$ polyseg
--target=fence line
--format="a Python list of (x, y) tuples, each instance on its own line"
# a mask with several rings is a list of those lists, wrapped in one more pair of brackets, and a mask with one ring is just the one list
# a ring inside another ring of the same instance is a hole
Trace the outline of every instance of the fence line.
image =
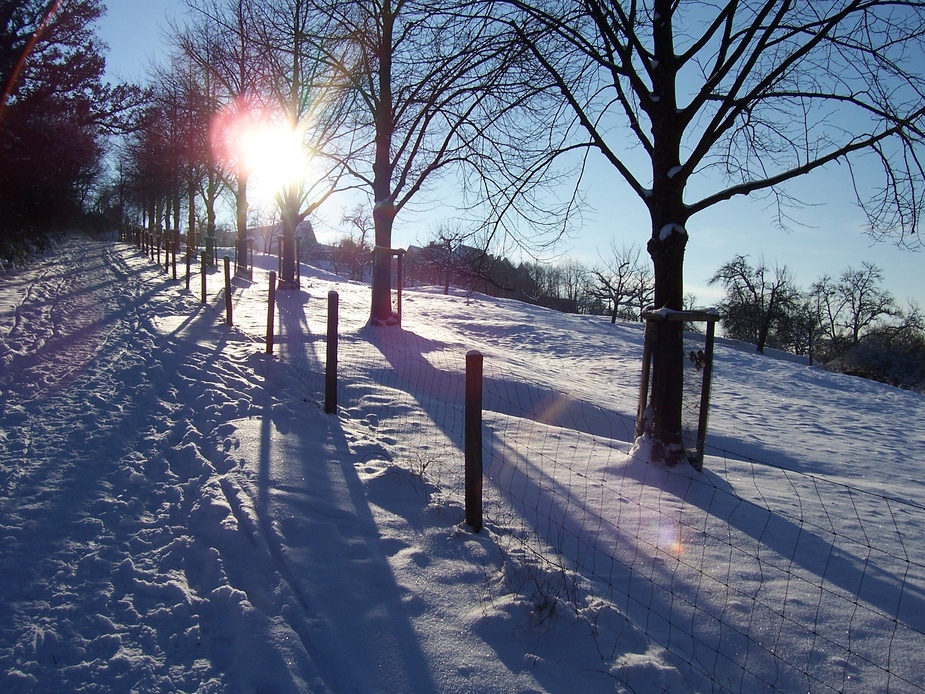
[[(550, 389), (528, 377), (502, 370), (486, 359), (484, 369), (485, 524), (497, 538), (513, 586), (526, 594), (540, 612), (566, 600), (589, 618), (603, 656), (621, 655), (625, 633), (631, 625), (702, 675), (710, 688), (721, 691), (749, 689), (860, 691), (925, 691), (925, 551), (919, 539), (925, 507), (707, 446), (706, 471), (661, 470), (633, 459), (630, 453), (635, 418)], [(397, 461), (425, 475), (447, 495), (463, 498), (464, 386), (465, 351), (399, 328), (373, 329), (344, 321), (344, 315), (364, 315), (362, 310), (341, 313), (338, 398), (343, 416), (353, 418), (391, 446)], [(321, 404), (324, 392), (326, 297), (329, 283), (320, 281), (310, 289), (277, 293), (278, 329), (276, 339), (280, 355)], [(236, 300), (261, 301), (262, 281), (238, 286)], [(244, 325), (241, 329), (261, 336), (261, 328)], [(403, 439), (427, 443), (404, 445)]]

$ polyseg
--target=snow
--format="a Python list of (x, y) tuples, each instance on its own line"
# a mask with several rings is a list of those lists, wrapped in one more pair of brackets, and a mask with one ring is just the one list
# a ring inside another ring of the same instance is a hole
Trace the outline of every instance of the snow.
[[(278, 292), (276, 355), (265, 354), (267, 275), (276, 258), (259, 255), (254, 281), (234, 280), (234, 327), (225, 326), (219, 272), (209, 275), (210, 299), (205, 305), (141, 253), (126, 244), (77, 239), (0, 279), (0, 674), (0, 691), (352, 692), (665, 691), (919, 691), (925, 688), (925, 485), (921, 473), (925, 396), (717, 343), (705, 471), (656, 469), (631, 455), (642, 340), (640, 325), (611, 325), (606, 318), (564, 315), (509, 300), (406, 289), (402, 328), (366, 328), (370, 289), (303, 265), (301, 291)], [(484, 354), (485, 528), (476, 535), (463, 523), (462, 370), (470, 349)], [(340, 297), (338, 412), (322, 412), (326, 298), (331, 289)]]
[(682, 225), (671, 223), (662, 227), (659, 234), (659, 240), (664, 241), (670, 238), (674, 234), (682, 236), (687, 236), (687, 231)]

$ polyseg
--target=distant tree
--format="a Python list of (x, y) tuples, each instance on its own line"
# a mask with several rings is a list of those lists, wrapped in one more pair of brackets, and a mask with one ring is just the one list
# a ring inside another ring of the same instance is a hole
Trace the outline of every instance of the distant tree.
[(898, 387), (925, 392), (925, 320), (919, 307), (913, 304), (905, 312), (901, 312), (890, 321), (878, 321), (865, 331), (858, 342), (843, 347), (839, 352), (832, 354), (825, 365), (830, 369), (879, 381)]
[[(515, 91), (506, 82), (510, 73), (506, 67), (520, 57), (507, 50), (506, 30), (486, 21), (477, 5), (456, 0), (313, 0), (315, 11), (327, 19), (317, 49), (334, 68), (352, 112), (350, 128), (356, 146), (343, 158), (353, 177), (366, 189), (371, 199), (375, 231), (370, 324), (378, 325), (395, 324), (391, 303), (392, 227), (401, 211), (447, 173), (468, 169), (479, 184), (485, 184), (504, 143), (490, 142), (484, 137), (524, 96), (521, 81)], [(522, 132), (526, 145), (532, 147), (536, 139)]]
[(891, 294), (880, 286), (883, 279), (882, 271), (874, 265), (865, 261), (860, 269), (850, 268), (843, 273), (835, 287), (844, 326), (852, 344), (859, 343), (863, 332), (881, 318), (899, 316), (899, 310)]
[(341, 224), (347, 226), (349, 236), (356, 241), (358, 245), (370, 249), (370, 240), (374, 234), (374, 224), (372, 216), (366, 207), (360, 205), (356, 205), (349, 210), (345, 210), (341, 219)]
[[(235, 197), (236, 223), (236, 243), (241, 253), (246, 237), (249, 208), (248, 187), (251, 171), (241, 150), (240, 135), (249, 123), (260, 120), (258, 114), (266, 99), (269, 68), (265, 47), (257, 38), (254, 0), (185, 0), (191, 11), (187, 24), (182, 28), (174, 27), (173, 40), (178, 50), (187, 56), (202, 72), (204, 90), (216, 112), (209, 120), (213, 163), (223, 170)], [(206, 236), (210, 240), (215, 232), (215, 221), (211, 218), (207, 223)], [(215, 181), (209, 179), (208, 196), (214, 188)]]
[(153, 233), (160, 233), (164, 227), (164, 213), (175, 188), (180, 184), (181, 176), (177, 161), (177, 152), (171, 148), (177, 142), (171, 142), (171, 125), (169, 121), (169, 113), (162, 100), (152, 97), (140, 115), (137, 128), (123, 144), (122, 153), (129, 197), (139, 211), (142, 225)]
[(296, 288), (296, 229), (337, 190), (344, 171), (343, 150), (336, 144), (342, 139), (349, 144), (354, 139), (348, 121), (354, 104), (343, 96), (332, 59), (340, 54), (319, 55), (319, 46), (329, 35), (329, 19), (317, 9), (311, 0), (265, 0), (257, 5), (257, 36), (269, 61), (266, 70), (271, 121), (288, 142), (289, 176), (278, 182), (274, 197), (279, 207), (282, 226), (282, 257), (279, 288)]
[[(915, 241), (922, 206), (923, 61), (925, 7), (922, 3), (888, 0), (708, 2), (585, 0), (579, 4), (554, 0), (506, 0), (485, 3), (486, 11), (495, 11), (499, 22), (519, 32), (524, 46), (554, 81), (562, 110), (550, 127), (581, 134), (586, 146), (601, 153), (649, 212), (648, 249), (655, 269), (655, 306), (682, 310), (684, 257), (693, 216), (728, 199), (764, 192), (776, 197), (783, 224), (790, 193), (781, 185), (837, 161), (851, 165), (867, 152), (883, 167), (880, 184), (855, 186), (873, 234)], [(647, 433), (653, 439), (652, 457), (670, 465), (683, 461), (681, 426), (683, 383), (683, 327), (680, 322), (664, 321), (654, 342), (651, 411)]]
[(615, 323), (618, 317), (631, 320), (639, 320), (642, 312), (652, 301), (654, 290), (654, 284), (649, 263), (643, 261), (640, 248), (636, 246), (618, 245), (611, 243), (611, 255), (591, 271), (593, 281), (591, 292), (610, 307), (611, 322)]
[(775, 266), (772, 271), (762, 260), (753, 268), (749, 263), (746, 256), (739, 255), (716, 271), (709, 281), (710, 285), (718, 283), (724, 287), (726, 294), (719, 306), (723, 330), (728, 337), (754, 343), (758, 352), (762, 353), (770, 340), (773, 346), (781, 346), (782, 341), (777, 333), (785, 333), (787, 325), (799, 302), (800, 293), (793, 281), (790, 271), (784, 266)]
[[(229, 187), (210, 139), (211, 126), (222, 105), (223, 92), (220, 84), (213, 76), (212, 71), (191, 58), (187, 52), (179, 48), (170, 57), (170, 62), (155, 72), (156, 92), (169, 107), (170, 117), (176, 121), (174, 128), (177, 133), (176, 151), (182, 183), (177, 185), (176, 190), (185, 194), (187, 213), (187, 242), (193, 247), (199, 246), (198, 215), (200, 200), (204, 216), (204, 237), (213, 241), (215, 237), (217, 213), (220, 195)], [(179, 215), (180, 203), (177, 199), (172, 206), (175, 214), (174, 229), (180, 230)]]
[(820, 320), (820, 314), (816, 302), (816, 298), (811, 291), (804, 294), (796, 301), (796, 305), (779, 327), (778, 332), (781, 343), (789, 348), (796, 355), (807, 356), (811, 366), (817, 358), (818, 345), (824, 334)]
[(575, 307), (574, 311), (578, 311), (583, 301), (583, 295), (588, 283), (589, 270), (584, 264), (577, 260), (570, 258), (559, 264), (559, 285), (558, 296)]
[(372, 232), (372, 217), (362, 206), (358, 205), (349, 211), (344, 212), (340, 222), (348, 228), (345, 236), (335, 244), (331, 251), (331, 259), (336, 274), (344, 268), (348, 270), (350, 279), (356, 281), (363, 281), (366, 268), (370, 265), (372, 249), (368, 241)]
[(420, 252), (420, 257), (416, 260), (419, 266), (418, 273), (432, 283), (443, 286), (443, 293), (447, 296), (453, 284), (470, 289), (474, 288), (480, 275), (479, 254), (475, 249), (466, 247), (465, 243), (472, 235), (456, 223), (442, 222), (432, 230), (430, 239)]
[(860, 269), (848, 268), (836, 280), (826, 274), (810, 288), (811, 301), (815, 307), (818, 322), (823, 326), (831, 353), (839, 353), (860, 342), (866, 332), (883, 320), (901, 315), (893, 296), (881, 287), (883, 272), (875, 265), (865, 262)]

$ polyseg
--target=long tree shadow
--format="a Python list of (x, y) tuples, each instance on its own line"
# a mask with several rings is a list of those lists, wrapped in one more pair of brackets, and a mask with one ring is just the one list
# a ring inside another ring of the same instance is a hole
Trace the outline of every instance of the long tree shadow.
[(276, 292), (276, 306), (279, 323), (277, 341), (280, 358), (294, 369), (298, 376), (313, 394), (319, 392), (323, 381), (323, 365), (316, 351), (316, 343), (324, 337), (312, 332), (306, 316), (306, 308), (312, 299), (308, 293), (300, 289), (280, 291)]
[[(339, 691), (437, 691), (402, 599), (402, 592), (393, 575), (356, 467), (362, 454), (354, 452), (337, 418), (323, 415), (308, 399), (297, 404), (286, 407), (266, 406), (256, 418), (236, 421), (237, 433), (257, 468), (255, 510), (275, 568), (297, 596), (305, 617), (289, 619), (329, 688)], [(305, 313), (312, 299), (306, 291), (286, 291), (276, 292), (277, 327), (275, 342), (285, 372), (297, 375), (299, 386), (284, 382), (281, 387), (317, 395), (323, 382), (323, 365), (318, 356), (319, 335), (313, 331)], [(253, 582), (243, 570), (238, 579), (246, 583)]]
[[(526, 525), (549, 547), (578, 571), (589, 571), (592, 582), (602, 580), (632, 623), (644, 626), (647, 635), (709, 674), (725, 669), (732, 680), (779, 687), (803, 686), (825, 649), (813, 647), (811, 654), (794, 655), (786, 640), (769, 648), (760, 634), (752, 634), (750, 621), (734, 618), (726, 603), (701, 589), (703, 566), (672, 564), (656, 540), (644, 540), (621, 519), (609, 518), (605, 499), (581, 500), (547, 469), (558, 461), (501, 438), (501, 432), (485, 427), (483, 444), (487, 462), (486, 472)], [(627, 480), (649, 487), (661, 485), (659, 499), (668, 500), (666, 509), (638, 507), (633, 525), (643, 530), (646, 524), (670, 525), (694, 507), (759, 543), (750, 555), (733, 548), (725, 553), (760, 569), (772, 552), (780, 557), (780, 563), (807, 572), (800, 580), (819, 587), (819, 602), (839, 597), (832, 586), (867, 606), (859, 621), (881, 621), (881, 627), (895, 631), (897, 622), (922, 635), (925, 624), (925, 595), (920, 587), (896, 575), (868, 553), (858, 555), (813, 531), (812, 527), (735, 496), (720, 478), (708, 472), (709, 485), (686, 474), (673, 481), (659, 474), (651, 475), (646, 464), (629, 464), (620, 469)], [(442, 350), (444, 346), (402, 329), (365, 329), (364, 336), (382, 352), (395, 374), (391, 383), (409, 393), (461, 451), (463, 444), (458, 418), (462, 405), (464, 376), (461, 372), (436, 368), (428, 354)], [(500, 375), (487, 378), (485, 410), (606, 439), (627, 441), (628, 419), (534, 385), (512, 382)], [(839, 635), (846, 626), (822, 604), (807, 623), (797, 622), (799, 637), (815, 643), (816, 634), (862, 666), (882, 667)], [(777, 633), (792, 636), (794, 618), (784, 605), (760, 605), (761, 600), (753, 600), (751, 609), (762, 609), (761, 619), (776, 622)], [(717, 623), (718, 636), (699, 635), (697, 629), (679, 630), (671, 625), (704, 621)], [(748, 653), (743, 663), (728, 655)], [(743, 588), (733, 583), (726, 588), (738, 594)], [(447, 412), (453, 412), (454, 421), (446, 422)], [(620, 481), (611, 487), (619, 495)], [(762, 581), (750, 584), (761, 590)]]
[[(547, 471), (521, 447), (504, 440), (501, 432), (486, 425), (482, 427), (486, 477), (494, 482), (501, 497), (526, 529), (525, 544), (539, 540), (539, 549), (532, 546), (526, 552), (540, 557), (545, 552), (549, 565), (539, 565), (536, 570), (561, 577), (564, 569), (582, 571), (595, 567), (590, 573), (592, 582), (601, 578), (601, 567), (605, 567), (609, 595), (623, 612), (610, 634), (600, 633), (599, 639), (614, 638), (610, 657), (619, 657), (621, 647), (631, 649), (625, 652), (644, 652), (650, 639), (682, 658), (675, 664), (684, 670), (695, 645), (678, 643), (678, 634), (671, 635), (671, 618), (663, 615), (672, 615), (672, 596), (638, 575), (631, 563), (618, 560), (608, 550), (616, 546), (630, 547), (635, 544), (632, 537), (604, 518), (588, 504), (574, 497), (567, 485)], [(395, 374), (391, 383), (409, 393), (447, 437), (453, 440), (459, 451), (461, 476), (464, 443), (458, 417), (463, 405), (464, 373), (436, 368), (425, 355), (444, 346), (399, 328), (376, 329), (366, 328), (363, 335), (382, 352)], [(605, 422), (606, 412), (594, 407), (582, 415), (578, 402), (563, 395), (534, 386), (523, 389), (524, 399), (519, 404), (510, 384), (498, 376), (494, 383), (499, 389), (486, 389), (488, 404), (511, 418), (528, 418), (539, 424), (574, 428), (593, 437), (624, 431), (624, 417), (611, 412), (614, 422)], [(524, 655), (499, 650), (501, 659), (521, 659)], [(528, 594), (527, 599), (543, 600), (545, 596)], [(612, 442), (603, 441), (603, 445), (612, 453)], [(447, 412), (455, 418), (447, 422)]]
[[(876, 522), (864, 523), (849, 497), (859, 494), (841, 485), (832, 484), (824, 499), (818, 490), (825, 482), (808, 477), (806, 486), (811, 496), (801, 502), (807, 506), (805, 519), (797, 518), (744, 498), (736, 492), (726, 480), (707, 469), (702, 479), (693, 478), (690, 483), (681, 482), (671, 491), (686, 503), (719, 520), (780, 556), (780, 564), (789, 572), (797, 567), (818, 580), (814, 583), (834, 595), (839, 588), (847, 599), (859, 601), (874, 609), (888, 622), (894, 620), (925, 636), (925, 586), (912, 582), (915, 567), (922, 568), (921, 561), (909, 556), (916, 550), (916, 540), (900, 537), (901, 531), (891, 523)], [(832, 529), (823, 530), (822, 522), (831, 523)], [(880, 499), (881, 508), (890, 505), (886, 499)], [(855, 546), (860, 554), (849, 551), (848, 546)], [(812, 519), (813, 512), (821, 518)]]
[(336, 691), (384, 691), (433, 692), (437, 691), (387, 556), (355, 465), (359, 460), (337, 418), (326, 416), (309, 404), (299, 414), (267, 408), (258, 418), (257, 431), (238, 430), (239, 437), (253, 436), (257, 448), (258, 484), (256, 511), (276, 569), (297, 595), (308, 619), (293, 624), (324, 678), (327, 686)]

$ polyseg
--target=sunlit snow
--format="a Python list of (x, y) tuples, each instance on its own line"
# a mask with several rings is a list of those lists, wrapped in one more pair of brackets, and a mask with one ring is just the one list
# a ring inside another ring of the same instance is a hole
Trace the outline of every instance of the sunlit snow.
[[(267, 275), (277, 258), (260, 255), (253, 281), (234, 280), (234, 327), (225, 326), (219, 272), (210, 275), (207, 305), (130, 244), (75, 239), (0, 278), (0, 692), (127, 691), (228, 692), (382, 692), (919, 691), (925, 687), (925, 487), (925, 396), (755, 353), (740, 345), (717, 343), (705, 472), (660, 470), (629, 456), (639, 383), (642, 326), (610, 324), (607, 318), (560, 314), (514, 301), (428, 289), (404, 290), (402, 328), (368, 328), (369, 288), (303, 265), (301, 291), (280, 292), (275, 355), (265, 354)], [(462, 368), (467, 350), (485, 355), (486, 524), (477, 535), (463, 523)], [(338, 413), (326, 416), (320, 408), (327, 295), (340, 293), (341, 357)]]

